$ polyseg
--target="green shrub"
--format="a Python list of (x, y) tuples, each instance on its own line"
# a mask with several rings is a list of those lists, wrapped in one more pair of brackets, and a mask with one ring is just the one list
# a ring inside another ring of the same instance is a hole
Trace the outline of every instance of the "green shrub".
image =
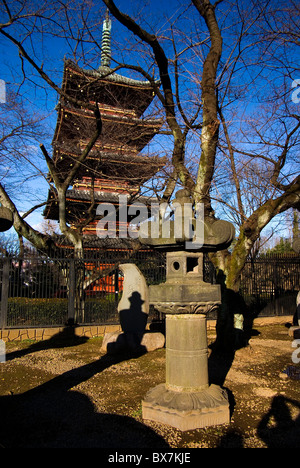
[[(16, 297), (8, 299), (8, 311), (7, 326), (40, 326), (63, 325), (66, 323), (68, 315), (68, 299), (64, 298), (37, 298)], [(85, 303), (85, 310), (84, 321), (87, 323), (102, 323), (114, 321), (118, 322), (117, 303), (120, 300), (121, 292), (116, 300), (115, 294), (108, 294), (100, 298), (86, 298)]]
[(8, 326), (25, 325), (31, 326), (44, 325), (60, 325), (65, 323), (67, 318), (68, 303), (68, 299), (53, 298), (49, 299), (43, 298), (32, 298), (17, 297), (8, 299), (8, 318), (7, 320)]

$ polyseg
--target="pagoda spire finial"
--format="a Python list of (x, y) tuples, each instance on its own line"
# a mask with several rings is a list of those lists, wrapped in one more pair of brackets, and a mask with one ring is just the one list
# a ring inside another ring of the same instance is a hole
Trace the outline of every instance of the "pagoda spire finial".
[(101, 61), (101, 66), (108, 67), (110, 67), (111, 59), (111, 21), (109, 15), (109, 11), (107, 8), (105, 18), (103, 22), (102, 40)]

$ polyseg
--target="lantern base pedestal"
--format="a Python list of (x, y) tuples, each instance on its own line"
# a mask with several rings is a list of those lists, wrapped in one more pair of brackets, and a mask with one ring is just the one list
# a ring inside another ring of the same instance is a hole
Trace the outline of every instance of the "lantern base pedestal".
[(212, 384), (207, 388), (203, 390), (195, 392), (177, 391), (171, 390), (167, 388), (166, 384), (160, 384), (147, 393), (142, 403), (143, 419), (150, 420), (169, 425), (182, 431), (186, 431), (211, 426), (230, 423), (230, 417), (229, 404), (227, 392), (220, 387)]

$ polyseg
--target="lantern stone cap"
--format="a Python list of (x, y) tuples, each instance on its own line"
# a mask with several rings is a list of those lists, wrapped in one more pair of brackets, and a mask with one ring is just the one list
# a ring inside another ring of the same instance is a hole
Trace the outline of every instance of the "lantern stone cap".
[(227, 221), (207, 216), (204, 216), (204, 210), (196, 217), (192, 209), (186, 211), (182, 208), (191, 205), (191, 199), (188, 195), (186, 190), (178, 190), (175, 196), (175, 201), (174, 220), (168, 220), (168, 224), (163, 220), (150, 220), (144, 223), (140, 226), (139, 239), (142, 244), (151, 246), (155, 248), (168, 251), (172, 250), (211, 251), (223, 250), (229, 246), (233, 240), (235, 235), (235, 230), (233, 224)]

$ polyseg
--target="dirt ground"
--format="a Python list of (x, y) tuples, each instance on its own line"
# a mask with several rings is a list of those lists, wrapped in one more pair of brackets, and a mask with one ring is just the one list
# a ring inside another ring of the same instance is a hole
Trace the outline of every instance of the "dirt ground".
[[(300, 446), (300, 380), (283, 373), (290, 366), (295, 366), (299, 371), (300, 365), (293, 363), (292, 354), (295, 350), (286, 325), (268, 325), (253, 330), (247, 346), (232, 353), (217, 352), (213, 345), (209, 347), (209, 368), (211, 381), (227, 389), (231, 405), (231, 420), (229, 424), (182, 432), (171, 427), (142, 419), (141, 402), (147, 391), (154, 386), (165, 381), (165, 348), (137, 356), (108, 356), (100, 352), (101, 338), (86, 339), (73, 337), (69, 332), (63, 333), (47, 341), (33, 342), (14, 342), (6, 344), (6, 362), (0, 363), (0, 446), (4, 448), (111, 448), (117, 449), (134, 448), (164, 449), (225, 448), (295, 448)], [(209, 346), (215, 343), (215, 332), (208, 332)]]

